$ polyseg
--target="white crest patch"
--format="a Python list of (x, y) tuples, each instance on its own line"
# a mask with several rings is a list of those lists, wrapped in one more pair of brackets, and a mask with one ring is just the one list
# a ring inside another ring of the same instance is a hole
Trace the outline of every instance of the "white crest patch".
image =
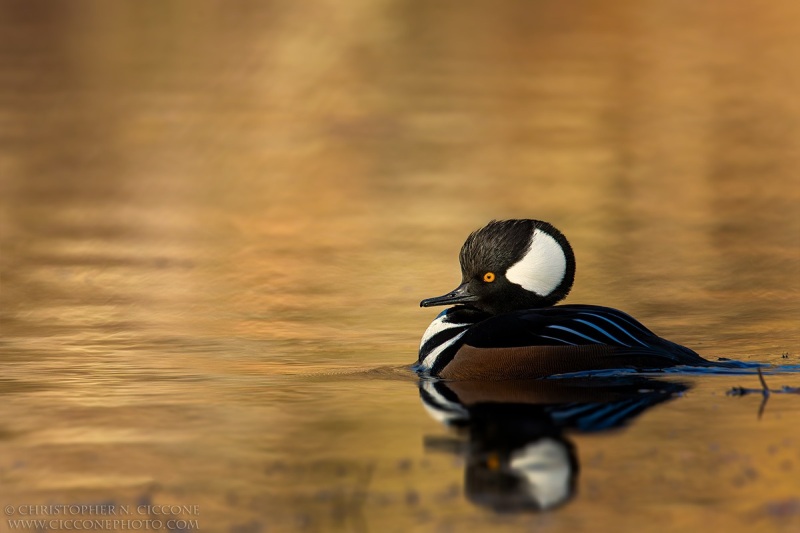
[(557, 288), (563, 279), (567, 268), (566, 256), (560, 244), (550, 235), (536, 228), (532, 235), (530, 245), (524, 256), (507, 270), (506, 275), (508, 280), (521, 286), (525, 289), (541, 296), (547, 296)]

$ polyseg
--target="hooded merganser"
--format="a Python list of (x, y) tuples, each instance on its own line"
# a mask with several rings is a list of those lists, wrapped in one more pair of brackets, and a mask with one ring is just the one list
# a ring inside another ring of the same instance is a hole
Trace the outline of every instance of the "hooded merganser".
[(456, 289), (442, 296), (423, 300), (421, 306), (455, 305), (439, 314), (426, 330), (421, 341), (416, 368), (418, 372), (447, 379), (494, 379), (539, 378), (557, 374), (606, 369), (631, 368), (639, 370), (660, 369), (676, 365), (709, 366), (715, 365), (691, 350), (657, 336), (629, 315), (612, 308), (590, 305), (554, 305), (569, 294), (574, 279), (576, 258), (564, 235), (547, 222), (524, 219), (518, 220), (493, 221), (469, 235), (460, 252), (462, 282)]

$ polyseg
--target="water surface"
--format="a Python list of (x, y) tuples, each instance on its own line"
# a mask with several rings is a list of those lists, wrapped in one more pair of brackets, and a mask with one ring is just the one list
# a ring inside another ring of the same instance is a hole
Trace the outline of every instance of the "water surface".
[[(199, 2), (176, 4), (130, 2), (9, 3), (0, 8), (0, 322), (2, 333), (0, 425), (0, 504), (11, 505), (111, 503), (196, 506), (205, 531), (586, 531), (797, 531), (800, 527), (800, 396), (773, 394), (759, 419), (760, 396), (727, 397), (732, 386), (759, 387), (757, 375), (668, 374), (663, 380), (687, 384), (687, 390), (604, 433), (565, 430), (580, 465), (573, 498), (549, 512), (496, 512), (466, 495), (463, 437), (428, 415), (409, 365), (415, 360), (420, 335), (437, 311), (417, 308), (420, 299), (444, 293), (458, 282), (457, 253), (466, 235), (492, 218), (531, 217), (551, 221), (569, 237), (579, 262), (570, 302), (609, 305), (629, 312), (659, 334), (708, 356), (796, 367), (800, 362), (800, 189), (799, 8), (789, 0), (765, 3), (616, 2), (466, 4), (451, 2), (251, 3)], [(800, 386), (800, 376), (790, 368), (765, 375), (770, 387)]]

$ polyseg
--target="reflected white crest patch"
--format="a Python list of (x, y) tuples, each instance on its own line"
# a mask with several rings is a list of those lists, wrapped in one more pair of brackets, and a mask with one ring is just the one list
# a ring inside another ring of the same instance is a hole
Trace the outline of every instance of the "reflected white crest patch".
[(542, 509), (548, 509), (562, 502), (570, 496), (570, 479), (572, 472), (568, 452), (563, 444), (550, 438), (544, 438), (512, 454), (510, 462), (511, 469), (525, 477), (528, 484), (528, 492), (539, 504)]
[(521, 286), (525, 289), (541, 296), (547, 296), (557, 288), (563, 279), (567, 269), (566, 257), (560, 244), (550, 235), (536, 228), (533, 233), (529, 247), (524, 256), (507, 270), (506, 275), (508, 280)]

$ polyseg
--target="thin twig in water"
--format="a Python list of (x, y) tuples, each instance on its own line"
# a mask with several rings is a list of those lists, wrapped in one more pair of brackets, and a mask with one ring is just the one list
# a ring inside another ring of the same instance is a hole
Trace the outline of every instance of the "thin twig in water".
[(779, 393), (800, 394), (800, 387), (792, 387), (784, 386), (780, 389), (774, 390), (770, 389), (766, 382), (760, 367), (758, 367), (757, 370), (758, 375), (762, 388), (758, 389), (747, 389), (743, 387), (734, 387), (728, 391), (727, 395), (732, 396), (744, 396), (748, 394), (759, 393), (762, 395), (763, 399), (759, 408), (758, 416), (759, 420), (762, 416), (766, 406), (767, 401), (772, 393)]
[(770, 390), (766, 382), (760, 367), (758, 367), (757, 370), (759, 378), (763, 388), (762, 393), (763, 398), (759, 408), (757, 419), (760, 420), (763, 414), (768, 400), (770, 395)]

